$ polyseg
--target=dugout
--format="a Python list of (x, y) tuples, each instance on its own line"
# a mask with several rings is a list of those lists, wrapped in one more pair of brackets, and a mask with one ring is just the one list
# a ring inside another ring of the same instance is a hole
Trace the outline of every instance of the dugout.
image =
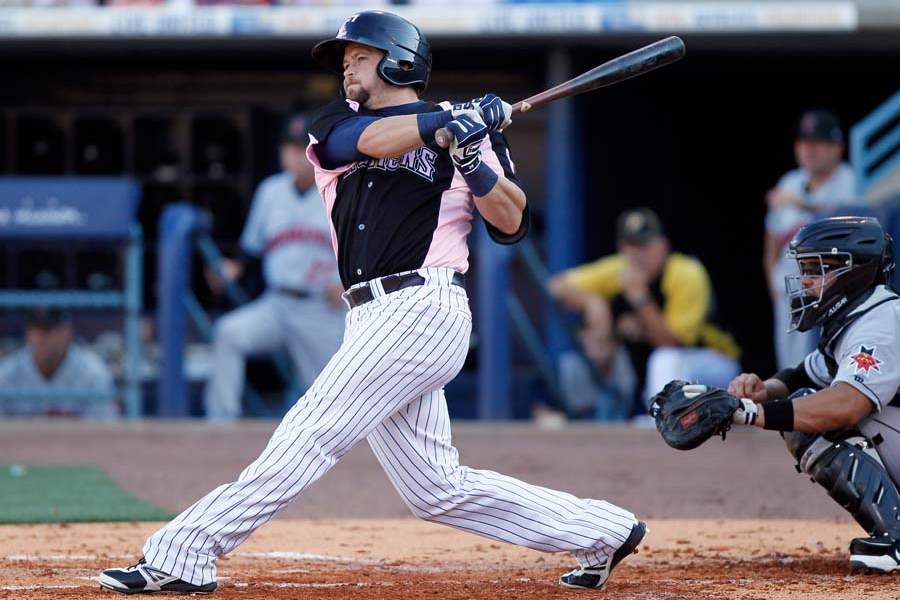
[[(722, 315), (744, 349), (744, 368), (762, 372), (772, 371), (771, 311), (762, 269), (764, 194), (793, 163), (792, 140), (796, 117), (805, 107), (831, 107), (848, 127), (867, 115), (900, 87), (900, 16), (887, 8), (884, 13), (856, 12), (850, 24), (748, 31), (726, 20), (697, 31), (662, 27), (652, 33), (606, 23), (606, 31), (545, 33), (559, 24), (535, 22), (530, 33), (433, 35), (436, 66), (427, 98), (467, 98), (489, 90), (516, 100), (669, 33), (680, 33), (688, 46), (687, 59), (658, 72), (547, 110), (523, 115), (509, 132), (513, 155), (535, 211), (533, 239), (541, 245), (549, 228), (568, 236), (563, 249), (550, 249), (551, 270), (612, 251), (614, 216), (627, 206), (650, 205), (662, 215), (675, 248), (700, 256), (712, 274)], [(275, 133), (284, 112), (321, 103), (336, 91), (334, 79), (318, 70), (308, 56), (314, 41), (323, 35), (271, 35), (264, 33), (249, 35), (154, 35), (60, 39), (19, 36), (0, 44), (0, 65), (11, 84), (0, 88), (0, 174), (122, 174), (137, 177), (145, 189), (139, 217), (146, 236), (144, 303), (149, 311), (155, 307), (156, 226), (164, 205), (184, 199), (207, 208), (213, 216), (213, 237), (226, 250), (235, 243), (256, 183), (276, 169)], [(213, 310), (222, 309), (198, 275), (194, 281), (200, 301)], [(524, 285), (516, 285), (529, 306), (538, 306), (541, 299)]]

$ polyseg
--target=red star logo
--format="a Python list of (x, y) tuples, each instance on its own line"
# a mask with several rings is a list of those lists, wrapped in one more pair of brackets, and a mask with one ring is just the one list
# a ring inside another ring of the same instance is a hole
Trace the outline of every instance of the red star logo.
[(859, 352), (849, 357), (855, 368), (855, 373), (863, 373), (868, 375), (870, 370), (880, 372), (879, 365), (883, 362), (874, 356), (875, 347), (868, 348), (864, 346), (860, 346)]

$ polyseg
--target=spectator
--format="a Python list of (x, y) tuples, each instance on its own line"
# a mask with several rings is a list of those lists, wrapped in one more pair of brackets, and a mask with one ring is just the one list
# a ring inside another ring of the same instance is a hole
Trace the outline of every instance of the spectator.
[(26, 317), (25, 347), (0, 360), (0, 389), (6, 397), (0, 400), (0, 414), (19, 416), (60, 415), (106, 419), (118, 417), (119, 411), (114, 396), (115, 391), (110, 371), (100, 358), (91, 351), (73, 343), (73, 329), (69, 315), (61, 310), (38, 307)]
[(306, 117), (296, 116), (289, 120), (281, 140), (280, 155), (283, 171), (264, 180), (257, 189), (240, 242), (241, 249), (247, 255), (241, 260), (226, 260), (223, 265), (224, 274), (230, 281), (240, 277), (249, 258), (261, 257), (266, 290), (260, 298), (221, 317), (214, 327), (212, 373), (205, 390), (206, 417), (217, 420), (233, 419), (240, 416), (246, 356), (288, 348), (301, 379), (310, 384), (340, 345), (344, 327), (343, 291), (332, 246), (332, 232), (322, 199), (314, 183), (314, 169), (304, 155), (308, 139)]
[[(612, 327), (583, 327), (578, 334), (583, 353), (567, 352), (560, 357), (559, 366), (560, 387), (567, 414), (576, 417), (585, 417), (605, 421), (626, 420), (631, 417), (637, 385), (634, 371), (627, 352), (614, 336)], [(590, 361), (600, 380), (594, 376), (586, 360)]]
[(702, 264), (694, 258), (672, 252), (658, 216), (649, 209), (641, 208), (624, 212), (617, 221), (618, 253), (559, 274), (551, 282), (551, 292), (568, 307), (583, 313), (588, 329), (595, 335), (619, 339), (628, 352), (637, 381), (636, 389), (643, 392), (643, 406), (637, 406), (636, 414), (645, 411), (647, 400), (671, 379), (683, 379), (724, 387), (739, 371), (739, 350), (731, 336), (711, 323), (713, 299), (708, 275)]
[(796, 271), (796, 262), (784, 257), (787, 244), (799, 228), (815, 219), (815, 213), (843, 204), (854, 204), (862, 201), (856, 194), (854, 173), (849, 165), (842, 161), (844, 140), (839, 119), (830, 111), (814, 110), (802, 114), (797, 128), (794, 151), (798, 167), (786, 173), (766, 196), (768, 208), (765, 224), (765, 248), (764, 265), (773, 305), (776, 360), (779, 369), (796, 367), (816, 345), (817, 337), (814, 331), (788, 333), (784, 324), (789, 321), (790, 309), (784, 286), (784, 277)]

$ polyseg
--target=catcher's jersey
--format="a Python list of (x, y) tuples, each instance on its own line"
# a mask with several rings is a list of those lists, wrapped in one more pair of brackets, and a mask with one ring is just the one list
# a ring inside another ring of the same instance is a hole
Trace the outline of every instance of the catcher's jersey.
[[(328, 143), (328, 137), (336, 125), (349, 119), (393, 116), (445, 110), (450, 106), (421, 101), (370, 111), (349, 100), (337, 100), (320, 109), (311, 126), (307, 156), (316, 169), (316, 180), (332, 224), (332, 242), (337, 256), (340, 275), (345, 288), (375, 278), (425, 267), (447, 267), (464, 274), (468, 267), (467, 237), (470, 231), (474, 206), (472, 194), (461, 175), (455, 170), (448, 152), (431, 143), (394, 158), (365, 159), (332, 168), (322, 167), (316, 147)], [(495, 132), (481, 143), (482, 161), (499, 175), (515, 182), (516, 178), (505, 137)], [(520, 230), (510, 237), (486, 224), (494, 240), (503, 243), (514, 243), (526, 234), (528, 223), (527, 206)]]
[(833, 355), (833, 361), (818, 349), (808, 355), (804, 362), (804, 368), (811, 380), (823, 388), (842, 382), (854, 387), (872, 401), (879, 412), (896, 400), (900, 389), (900, 297), (892, 290), (884, 286), (878, 286), (866, 300), (845, 318), (850, 322), (829, 346)]

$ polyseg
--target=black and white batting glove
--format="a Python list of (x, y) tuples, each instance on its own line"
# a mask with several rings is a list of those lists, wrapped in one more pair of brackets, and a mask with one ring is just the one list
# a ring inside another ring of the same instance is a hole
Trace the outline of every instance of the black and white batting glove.
[(452, 156), (458, 153), (461, 157), (463, 149), (473, 145), (477, 148), (488, 133), (488, 128), (477, 111), (473, 110), (466, 110), (454, 115), (454, 119), (444, 126), (454, 134), (449, 149)]
[(498, 180), (497, 174), (481, 160), (481, 144), (488, 134), (488, 128), (477, 111), (464, 111), (446, 125), (453, 135), (453, 139), (449, 148), (451, 159), (455, 167), (464, 178), (472, 193), (477, 197), (483, 197), (491, 191)]
[(732, 416), (733, 423), (740, 425), (754, 425), (759, 414), (759, 406), (750, 399), (742, 398), (738, 400), (741, 402), (741, 407), (736, 410), (735, 411)]
[(494, 94), (489, 93), (482, 97), (471, 101), (476, 104), (489, 131), (501, 131), (511, 124), (512, 106)]

